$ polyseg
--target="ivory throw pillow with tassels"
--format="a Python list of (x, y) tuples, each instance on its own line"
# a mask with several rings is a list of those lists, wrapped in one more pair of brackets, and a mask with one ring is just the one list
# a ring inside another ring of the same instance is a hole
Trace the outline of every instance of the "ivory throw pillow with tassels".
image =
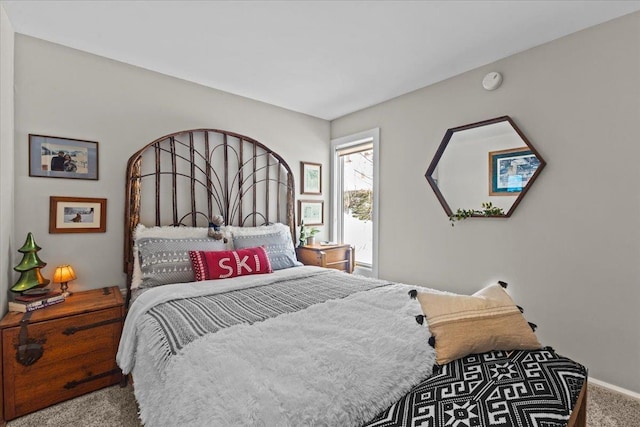
[(519, 309), (501, 285), (497, 284), (486, 287), (471, 296), (422, 292), (416, 294), (435, 341), (435, 346), (437, 363), (441, 365), (470, 354), (501, 350), (538, 349), (542, 347), (528, 322), (524, 318)]

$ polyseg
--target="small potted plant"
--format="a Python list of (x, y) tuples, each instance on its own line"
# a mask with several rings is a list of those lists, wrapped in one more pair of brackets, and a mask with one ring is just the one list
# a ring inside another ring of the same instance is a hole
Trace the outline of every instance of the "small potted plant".
[(320, 230), (316, 228), (312, 228), (308, 230), (307, 231), (307, 236), (306, 241), (307, 245), (311, 245), (315, 244), (315, 234), (319, 233)]
[(302, 221), (300, 226), (299, 237), (299, 246), (309, 245), (313, 245), (315, 242), (315, 236), (320, 230), (314, 227), (312, 228), (308, 228), (304, 226), (304, 222)]

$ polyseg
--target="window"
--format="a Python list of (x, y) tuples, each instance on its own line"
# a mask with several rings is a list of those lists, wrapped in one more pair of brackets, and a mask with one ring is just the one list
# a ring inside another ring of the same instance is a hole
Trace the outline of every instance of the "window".
[(337, 139), (332, 141), (332, 160), (331, 165), (332, 187), (332, 232), (333, 240), (352, 244), (355, 248), (355, 273), (377, 277), (377, 207), (379, 202), (377, 189), (378, 175), (378, 158), (379, 128)]

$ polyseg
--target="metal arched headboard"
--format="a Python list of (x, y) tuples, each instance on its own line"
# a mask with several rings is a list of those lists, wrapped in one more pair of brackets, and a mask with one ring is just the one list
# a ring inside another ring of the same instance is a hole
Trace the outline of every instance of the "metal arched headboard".
[(124, 257), (124, 270), (127, 275), (127, 287), (130, 287), (133, 268), (133, 242), (134, 230), (139, 223), (151, 226), (174, 225), (207, 226), (210, 219), (215, 215), (223, 215), (226, 225), (253, 226), (279, 222), (288, 224), (295, 240), (294, 192), (294, 178), (290, 168), (281, 156), (256, 140), (236, 133), (214, 129), (196, 129), (173, 133), (159, 138), (143, 147), (129, 158), (126, 175)]

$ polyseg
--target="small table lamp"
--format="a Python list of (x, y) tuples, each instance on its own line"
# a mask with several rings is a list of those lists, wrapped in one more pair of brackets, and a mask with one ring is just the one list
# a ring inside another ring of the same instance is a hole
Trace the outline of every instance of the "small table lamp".
[(71, 293), (67, 291), (68, 287), (68, 282), (77, 278), (73, 269), (70, 265), (63, 265), (56, 267), (56, 268), (52, 279), (54, 283), (61, 283), (61, 288), (60, 288), (63, 293), (68, 292), (68, 295), (71, 295)]

